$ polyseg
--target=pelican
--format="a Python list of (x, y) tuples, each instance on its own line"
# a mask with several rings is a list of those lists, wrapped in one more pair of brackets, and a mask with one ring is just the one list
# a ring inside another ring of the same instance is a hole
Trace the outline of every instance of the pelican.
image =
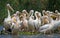
[[(21, 13), (19, 11), (16, 11), (16, 13), (13, 15), (13, 17), (12, 17), (12, 26), (11, 26), (11, 29), (12, 27), (18, 28), (21, 27), (21, 22), (19, 18), (19, 13)], [(16, 25), (17, 24), (17, 25)], [(15, 26), (16, 26), (16, 27)]]
[(6, 30), (10, 29), (11, 25), (12, 21), (11, 23), (11, 18), (9, 10), (8, 11), (8, 17), (4, 19), (4, 24), (5, 30)]
[(18, 18), (17, 14), (14, 14), (12, 18), (12, 24), (11, 29), (12, 27), (12, 33), (13, 35), (18, 34), (20, 27), (21, 27), (19, 17)]
[(45, 12), (44, 10), (43, 15), (41, 19), (42, 19), (42, 25), (47, 24), (49, 23), (49, 19), (48, 14), (49, 11), (47, 11)]
[(41, 25), (41, 20), (40, 16), (41, 18), (41, 13), (40, 13), (37, 11), (35, 11), (35, 15), (36, 19), (34, 21), (34, 25), (36, 29), (37, 31)]
[(19, 13), (21, 12), (17, 11), (16, 12), (17, 17), (16, 15), (18, 26), (21, 27), (21, 22), (19, 18)]
[(60, 13), (58, 11), (57, 16), (58, 14), (56, 21), (57, 19), (57, 23), (55, 25), (55, 30), (56, 28), (59, 32), (60, 28)]
[(13, 8), (9, 5), (11, 4), (7, 4), (8, 16), (8, 17), (4, 19), (4, 24), (5, 30), (10, 31), (11, 33), (11, 31), (12, 19), (10, 15), (10, 11), (8, 10), (12, 10), (14, 12)]
[(35, 29), (34, 24), (34, 15), (33, 17), (34, 10), (30, 10), (30, 14), (31, 14), (29, 18), (28, 23), (29, 31), (34, 32)]
[(44, 33), (48, 31), (48, 32), (55, 29), (56, 28), (54, 28), (57, 22), (57, 21), (52, 19), (50, 16), (50, 14), (48, 14), (50, 19), (50, 23), (48, 24), (46, 24), (40, 27), (39, 31)]
[(21, 29), (25, 29), (23, 30), (28, 31), (28, 22), (26, 14), (24, 10), (23, 9), (22, 18), (21, 22), (22, 21)]
[(29, 14), (28, 13), (26, 10), (22, 10), (22, 12), (26, 19), (28, 19)]

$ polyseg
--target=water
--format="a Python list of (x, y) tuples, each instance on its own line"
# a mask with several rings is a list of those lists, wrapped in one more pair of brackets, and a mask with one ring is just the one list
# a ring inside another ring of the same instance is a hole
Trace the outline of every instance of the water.
[[(10, 35), (0, 35), (0, 38), (60, 38), (60, 34), (56, 34), (48, 35), (42, 35), (44, 34), (40, 35), (42, 34), (39, 34), (35, 35), (20, 35), (18, 36), (14, 35), (16, 36)], [(0, 26), (0, 32), (3, 28), (3, 26)]]
[(3, 27), (4, 26), (0, 26), (0, 31), (2, 31)]
[(21, 35), (17, 36), (7, 35), (0, 35), (0, 38), (60, 38), (60, 35)]

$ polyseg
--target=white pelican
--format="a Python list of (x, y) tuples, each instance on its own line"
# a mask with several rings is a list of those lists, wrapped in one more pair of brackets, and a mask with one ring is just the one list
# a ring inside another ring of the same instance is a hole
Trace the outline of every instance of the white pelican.
[(41, 16), (42, 21), (42, 25), (47, 24), (49, 23), (49, 19), (48, 14), (49, 11), (45, 12), (44, 11), (42, 18)]
[(21, 24), (22, 29), (25, 29), (23, 30), (28, 31), (28, 20), (25, 18), (27, 18), (25, 12), (26, 11), (23, 11), (22, 16), (22, 26)]
[(4, 19), (4, 26), (6, 30), (7, 30), (11, 29), (12, 21), (10, 20), (12, 20), (10, 15), (10, 11), (8, 10), (12, 10), (14, 12), (13, 8), (9, 5), (11, 4), (7, 4), (8, 16), (8, 17)]
[[(46, 24), (40, 27), (40, 29), (39, 29), (40, 32), (45, 32), (48, 31), (49, 32), (50, 30), (54, 30), (55, 29), (54, 27), (55, 27), (56, 24), (57, 22), (56, 20), (54, 20), (50, 17), (50, 14), (48, 14), (50, 19), (50, 23), (49, 24)], [(49, 30), (49, 31), (48, 30)]]
[(28, 19), (28, 15), (29, 15), (27, 11), (26, 10), (22, 10), (22, 12), (26, 19)]
[(21, 27), (21, 22), (19, 18), (19, 13), (21, 12), (17, 11), (16, 10), (16, 14), (13, 15), (12, 20), (12, 24), (11, 29), (14, 25), (14, 28), (18, 28)]
[(21, 22), (19, 18), (19, 13), (21, 12), (17, 11), (16, 12), (17, 17), (16, 15), (18, 26), (21, 27)]
[(33, 17), (34, 10), (30, 10), (31, 15), (30, 16), (28, 22), (29, 31), (35, 32), (33, 31), (35, 30), (34, 23), (34, 15)]
[(35, 15), (36, 19), (34, 21), (34, 25), (36, 29), (37, 31), (41, 25), (41, 13), (40, 13), (37, 11), (35, 11)]
[(17, 21), (17, 15), (15, 13), (12, 18), (12, 28), (13, 26), (15, 30), (16, 29), (19, 27)]
[(19, 17), (18, 19), (17, 14), (14, 14), (12, 18), (12, 24), (11, 29), (12, 27), (12, 34), (15, 34), (13, 35), (18, 34), (19, 31), (21, 26), (20, 24)]
[(11, 18), (9, 10), (8, 11), (8, 17), (4, 19), (4, 26), (5, 30), (6, 30), (10, 29), (11, 25), (12, 21), (11, 23)]
[(57, 19), (57, 23), (55, 25), (55, 30), (56, 28), (59, 32), (60, 28), (60, 13), (58, 11), (57, 16), (58, 14), (56, 21)]

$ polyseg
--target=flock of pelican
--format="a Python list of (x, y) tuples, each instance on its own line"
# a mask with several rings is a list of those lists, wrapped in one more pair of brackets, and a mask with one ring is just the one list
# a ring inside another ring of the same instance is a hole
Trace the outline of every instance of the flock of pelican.
[[(14, 30), (23, 31), (36, 32), (40, 32), (44, 33), (53, 31), (60, 28), (60, 14), (57, 9), (56, 11), (55, 9), (55, 13), (50, 11), (47, 11), (43, 10), (41, 15), (41, 12), (32, 10), (30, 10), (29, 14), (26, 10), (22, 10), (22, 12), (16, 11), (16, 13), (14, 13), (11, 17), (9, 9), (7, 9), (8, 11), (8, 17), (4, 19), (4, 26), (5, 30), (11, 29), (13, 32)], [(8, 7), (11, 9), (13, 10), (11, 11), (14, 11), (10, 5), (8, 3), (7, 6)]]

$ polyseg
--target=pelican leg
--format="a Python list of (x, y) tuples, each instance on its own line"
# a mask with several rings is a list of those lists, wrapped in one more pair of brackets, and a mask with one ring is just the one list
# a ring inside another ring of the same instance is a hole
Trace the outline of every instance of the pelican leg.
[(51, 29), (50, 31), (49, 29), (50, 33), (51, 35), (52, 33)]
[(44, 35), (46, 35), (46, 31), (45, 30)]
[(60, 33), (60, 27), (58, 27), (58, 33)]

